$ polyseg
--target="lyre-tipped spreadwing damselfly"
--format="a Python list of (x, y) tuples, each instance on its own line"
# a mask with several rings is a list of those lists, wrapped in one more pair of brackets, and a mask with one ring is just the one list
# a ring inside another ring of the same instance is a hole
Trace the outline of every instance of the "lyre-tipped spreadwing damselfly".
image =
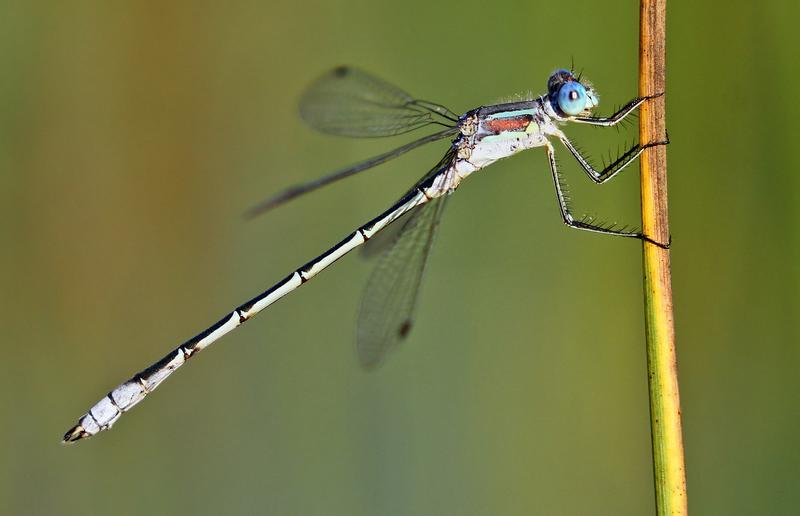
[[(398, 135), (429, 126), (441, 126), (441, 130), (393, 150), (311, 182), (295, 186), (263, 202), (247, 213), (253, 216), (317, 188), (385, 162), (429, 142), (450, 138), (453, 143), (440, 161), (391, 207), (262, 293), (242, 305), (106, 395), (64, 435), (64, 443), (85, 439), (111, 427), (118, 418), (147, 396), (188, 359), (304, 283), (355, 248), (375, 238), (367, 248), (382, 254), (367, 286), (358, 318), (357, 346), (360, 359), (365, 368), (379, 364), (387, 352), (408, 335), (424, 269), (447, 198), (467, 176), (499, 160), (531, 148), (545, 146), (562, 220), (570, 227), (612, 235), (637, 238), (665, 248), (642, 233), (595, 223), (590, 217), (575, 218), (571, 212), (557, 164), (551, 138), (561, 142), (595, 183), (606, 183), (650, 146), (663, 144), (667, 141), (635, 144), (600, 170), (595, 169), (558, 127), (568, 121), (607, 127), (616, 125), (651, 97), (635, 98), (609, 117), (591, 116), (599, 100), (592, 87), (568, 70), (558, 70), (549, 77), (547, 94), (527, 100), (479, 107), (459, 116), (443, 106), (418, 99), (377, 78), (351, 67), (339, 67), (318, 79), (301, 98), (301, 115), (312, 127), (326, 133), (355, 137), (381, 137)], [(391, 230), (378, 234), (394, 223)]]

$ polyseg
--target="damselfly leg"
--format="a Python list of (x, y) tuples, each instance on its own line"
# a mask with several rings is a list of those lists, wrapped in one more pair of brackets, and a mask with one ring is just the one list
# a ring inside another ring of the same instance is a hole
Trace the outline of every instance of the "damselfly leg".
[[(552, 145), (548, 142), (546, 145), (548, 160), (552, 175), (557, 196), (559, 207), (563, 222), (569, 227), (603, 234), (640, 239), (651, 243), (659, 247), (669, 249), (669, 243), (664, 244), (653, 239), (639, 231), (626, 229), (628, 228), (624, 226), (617, 229), (616, 224), (601, 224), (595, 223), (592, 217), (586, 216), (576, 219), (571, 212), (569, 198), (566, 196), (564, 182), (559, 171), (554, 149)], [(638, 151), (630, 160), (635, 159), (647, 146)], [(624, 165), (617, 170), (618, 172)]]
[[(565, 195), (563, 180), (560, 175), (553, 147), (548, 141), (547, 148), (548, 158), (554, 182), (563, 221), (568, 227), (610, 235), (628, 237), (644, 240), (667, 250), (671, 244), (659, 242), (639, 231), (629, 229), (625, 226), (618, 228), (615, 224), (595, 223), (594, 218), (586, 215), (580, 219), (575, 219), (570, 210), (569, 202)], [(641, 144), (637, 143), (611, 161), (600, 170), (596, 169), (575, 146), (563, 132), (555, 130), (552, 134), (557, 137), (573, 156), (592, 181), (598, 184), (602, 184), (610, 180), (641, 155), (644, 150), (651, 147), (668, 144), (669, 140)], [(637, 108), (646, 101), (659, 97), (660, 95), (636, 98), (629, 102), (609, 117), (575, 117), (573, 121), (604, 127), (612, 127), (621, 122)]]
[(648, 143), (643, 145), (635, 144), (608, 164), (600, 171), (596, 170), (589, 162), (571, 142), (566, 136), (560, 134), (559, 139), (576, 159), (581, 167), (594, 182), (598, 184), (602, 184), (611, 179), (618, 173), (635, 160), (645, 149), (656, 146), (667, 145), (669, 140)]
[(663, 95), (663, 92), (655, 95), (644, 97), (639, 97), (632, 100), (620, 108), (615, 113), (608, 117), (601, 117), (579, 116), (574, 117), (573, 121), (593, 125), (609, 127), (614, 126), (620, 122), (642, 104), (646, 101), (654, 99)]

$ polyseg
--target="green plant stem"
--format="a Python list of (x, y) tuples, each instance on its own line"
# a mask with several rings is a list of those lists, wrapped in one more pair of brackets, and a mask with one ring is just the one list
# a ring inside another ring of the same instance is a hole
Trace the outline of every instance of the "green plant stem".
[[(643, 256), (647, 359), (656, 508), (658, 515), (687, 515), (687, 498), (674, 332), (670, 261), (670, 251), (644, 241)], [(640, 0), (640, 96), (648, 96), (665, 92), (665, 38), (666, 0)], [(641, 160), (641, 190), (643, 227), (645, 234), (661, 242), (668, 242), (670, 238), (667, 207), (666, 146), (657, 146), (644, 151)], [(640, 126), (640, 142), (662, 141), (666, 138), (665, 117), (665, 95), (644, 103), (641, 109)]]

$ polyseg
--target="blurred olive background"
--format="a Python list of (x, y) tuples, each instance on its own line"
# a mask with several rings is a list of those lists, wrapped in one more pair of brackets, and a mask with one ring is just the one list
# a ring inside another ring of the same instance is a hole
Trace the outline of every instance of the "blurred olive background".
[[(337, 64), (351, 63), (458, 112), (544, 88), (548, 73), (573, 61), (599, 89), (603, 114), (637, 92), (638, 7), (635, 2), (30, 2), (3, 0), (0, 11), (0, 222), (2, 230), (0, 511), (4, 514), (568, 515), (641, 515), (653, 512), (639, 243), (568, 230), (560, 222), (544, 152), (534, 151), (500, 163), (467, 181), (450, 203), (428, 271), (415, 331), (381, 369), (368, 374), (359, 368), (354, 350), (355, 314), (371, 265), (353, 255), (212, 348), (108, 432), (70, 448), (59, 445), (60, 436), (104, 393), (377, 214), (438, 160), (447, 143), (438, 143), (245, 224), (242, 211), (270, 193), (406, 142), (410, 137), (360, 141), (322, 136), (303, 126), (295, 102), (309, 81)], [(798, 380), (798, 197), (797, 4), (772, 2), (669, 3), (668, 82), (669, 169), (677, 336), (691, 510), (702, 515), (792, 514), (800, 503)], [(638, 219), (638, 176), (634, 167), (602, 189), (589, 183), (563, 149), (557, 148), (579, 212), (635, 224)], [(636, 137), (634, 128), (623, 132), (571, 126), (567, 131), (595, 157)]]

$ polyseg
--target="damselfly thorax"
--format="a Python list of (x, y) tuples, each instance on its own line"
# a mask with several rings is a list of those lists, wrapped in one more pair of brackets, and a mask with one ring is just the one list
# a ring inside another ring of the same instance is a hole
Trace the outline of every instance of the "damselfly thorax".
[(547, 143), (546, 130), (555, 128), (543, 107), (543, 98), (530, 101), (511, 103), (479, 108), (464, 115), (459, 122), (460, 135), (453, 144), (457, 149), (455, 166), (458, 176), (462, 179), (474, 172), (490, 165), (499, 160), (513, 155), (524, 150), (542, 146)]

